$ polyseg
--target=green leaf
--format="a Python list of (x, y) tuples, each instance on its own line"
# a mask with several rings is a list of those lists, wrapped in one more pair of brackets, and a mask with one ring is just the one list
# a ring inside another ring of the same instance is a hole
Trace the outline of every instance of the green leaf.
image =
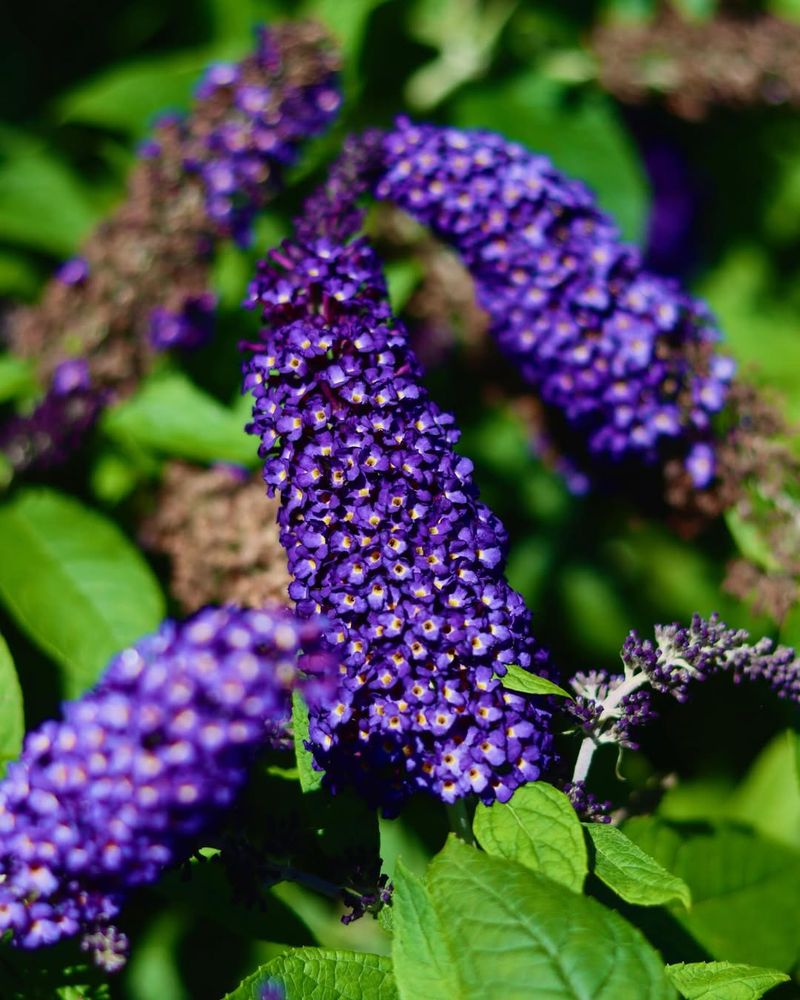
[(788, 980), (789, 976), (777, 971), (750, 966), (724, 962), (666, 965), (667, 975), (686, 1000), (757, 1000), (774, 986)]
[(751, 825), (758, 833), (800, 851), (800, 792), (795, 763), (798, 745), (798, 733), (788, 730), (778, 734), (759, 754), (727, 803), (725, 813), (728, 818)]
[(121, 444), (203, 462), (225, 461), (250, 466), (258, 463), (257, 449), (253, 439), (246, 434), (241, 418), (197, 387), (183, 374), (170, 373), (150, 378), (132, 398), (106, 411), (101, 426), (107, 435)]
[(36, 384), (32, 366), (27, 360), (10, 355), (2, 355), (0, 359), (0, 403), (12, 400), (33, 390)]
[(156, 579), (135, 546), (108, 519), (70, 498), (48, 489), (26, 489), (0, 508), (0, 596), (19, 626), (62, 666), (67, 697), (75, 697), (93, 684), (111, 656), (157, 628), (164, 615), (164, 601)]
[(437, 909), (424, 882), (398, 860), (394, 880), (392, 957), (400, 1000), (412, 1000), (416, 997), (424, 997), (428, 1000), (456, 1000), (466, 996), (461, 982), (459, 965), (451, 959), (447, 921)]
[(222, 1000), (260, 1000), (262, 988), (267, 980), (284, 986), (288, 1000), (304, 998), (320, 1000), (396, 1000), (398, 995), (394, 982), (391, 962), (386, 956), (307, 947), (289, 951), (262, 966)]
[(679, 907), (672, 908), (673, 915), (714, 958), (786, 970), (792, 969), (800, 954), (800, 854), (741, 828), (729, 826), (668, 823), (643, 816), (626, 822), (623, 830), (642, 849), (689, 886), (693, 906), (688, 912)]
[(531, 673), (519, 666), (512, 664), (507, 667), (507, 673), (500, 678), (501, 686), (512, 691), (537, 695), (553, 695), (573, 699), (572, 695), (548, 679)]
[(60, 100), (57, 109), (63, 120), (84, 122), (92, 125), (124, 130), (136, 135), (143, 134), (155, 116), (164, 110), (186, 110), (194, 86), (213, 56), (207, 49), (185, 52), (169, 53), (114, 67), (75, 88)]
[(25, 143), (14, 147), (9, 155), (0, 164), (0, 241), (24, 244), (53, 254), (66, 256), (71, 254), (96, 220), (97, 214), (85, 190), (66, 166), (44, 150)]
[(322, 781), (322, 772), (314, 769), (312, 762), (312, 754), (304, 747), (304, 741), (308, 739), (309, 727), (309, 720), (308, 709), (301, 695), (295, 690), (292, 699), (292, 718), (293, 736), (299, 779), (303, 792), (312, 792), (320, 788)]
[(426, 886), (415, 880), (411, 894), (405, 877), (396, 884), (393, 958), (400, 1000), (485, 1000), (491, 996), (510, 1000), (618, 1000), (666, 1000), (676, 995), (665, 977), (660, 957), (639, 932), (614, 912), (517, 863), (491, 857), (451, 837), (443, 852), (432, 862)]
[(537, 871), (577, 892), (581, 891), (588, 868), (586, 845), (580, 822), (566, 795), (545, 782), (535, 782), (518, 788), (509, 802), (490, 806), (478, 804), (473, 823), (474, 833), (483, 848), (492, 855), (517, 862), (532, 870)]
[(743, 556), (763, 569), (768, 571), (781, 570), (781, 564), (774, 554), (769, 540), (763, 533), (756, 524), (744, 519), (735, 508), (731, 508), (724, 513), (725, 521), (739, 551)]
[(460, 127), (481, 127), (500, 132), (506, 137), (523, 143), (534, 151), (547, 154), (560, 170), (583, 181), (596, 192), (601, 207), (612, 215), (626, 239), (637, 241), (643, 237), (648, 212), (649, 194), (646, 179), (634, 147), (611, 102), (601, 95), (569, 104), (562, 100), (562, 91), (533, 71), (526, 71), (506, 82), (492, 86), (482, 84), (467, 91), (454, 103), (454, 124)]
[(25, 727), (22, 694), (16, 670), (9, 649), (1, 634), (0, 637), (0, 777), (4, 771), (7, 762), (16, 758), (21, 748)]
[(326, 24), (334, 36), (340, 49), (345, 73), (354, 77), (370, 14), (387, 0), (307, 0), (303, 7), (303, 16), (311, 17)]
[(619, 829), (604, 824), (590, 823), (584, 826), (595, 849), (594, 874), (626, 902), (647, 906), (659, 905), (677, 900), (688, 908), (691, 904), (691, 895), (688, 887), (682, 880), (671, 874), (652, 858), (644, 852)]

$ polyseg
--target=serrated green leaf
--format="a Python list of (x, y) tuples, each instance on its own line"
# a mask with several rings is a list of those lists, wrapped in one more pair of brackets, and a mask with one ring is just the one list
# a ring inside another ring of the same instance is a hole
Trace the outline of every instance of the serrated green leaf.
[(714, 958), (785, 970), (791, 969), (800, 955), (800, 853), (741, 828), (722, 824), (708, 825), (668, 823), (652, 818), (631, 819), (623, 827), (625, 833), (642, 849), (689, 886), (692, 898), (692, 909), (672, 908), (673, 915)]
[(35, 377), (30, 362), (12, 355), (2, 355), (0, 359), (0, 402), (5, 402), (16, 398), (32, 390), (35, 386)]
[(508, 1000), (620, 1000), (667, 1000), (676, 996), (664, 973), (660, 957), (640, 933), (617, 914), (520, 864), (489, 856), (451, 837), (443, 852), (431, 864), (426, 887), (415, 881), (415, 899), (405, 918), (413, 933), (401, 931), (406, 883), (397, 884), (395, 898), (395, 932), (393, 953), (398, 990), (402, 1000), (485, 1000), (493, 996)]
[(120, 444), (202, 462), (224, 461), (250, 466), (258, 463), (257, 449), (253, 439), (245, 433), (242, 420), (235, 412), (222, 405), (195, 385), (183, 374), (171, 373), (149, 379), (131, 399), (106, 411), (100, 424), (104, 432)]
[(688, 908), (691, 904), (691, 894), (685, 882), (673, 875), (643, 851), (619, 829), (604, 824), (590, 823), (584, 826), (596, 850), (593, 873), (626, 902), (647, 906), (659, 905), (678, 900)]
[(775, 986), (788, 980), (789, 976), (778, 971), (745, 965), (738, 965), (725, 962), (703, 963), (666, 965), (667, 975), (686, 1000), (757, 1000)]
[(392, 956), (398, 991), (401, 1000), (411, 1000), (415, 997), (425, 997), (434, 1000), (465, 997), (459, 966), (452, 960), (447, 932), (447, 925), (435, 906), (425, 883), (399, 860), (395, 872), (392, 909), (393, 915), (393, 933)]
[(621, 123), (611, 101), (598, 94), (587, 100), (569, 103), (563, 100), (561, 91), (534, 70), (528, 70), (501, 84), (473, 87), (454, 101), (454, 124), (460, 127), (478, 127), (489, 128), (552, 158), (558, 168), (583, 181), (596, 192), (600, 206), (613, 216), (626, 239), (637, 241), (643, 237), (647, 216), (649, 197), (647, 182), (633, 143)]
[(32, 488), (20, 492), (12, 501), (0, 507), (0, 597), (20, 627), (61, 665), (67, 697), (76, 697), (93, 684), (111, 656), (157, 628), (164, 615), (164, 600), (156, 579), (135, 546), (106, 517), (53, 490)]
[(21, 748), (25, 726), (22, 694), (12, 657), (4, 638), (0, 634), (0, 778), (5, 770), (7, 762), (16, 758)]
[(237, 989), (226, 995), (222, 1000), (260, 1000), (262, 988), (267, 981), (282, 985), (286, 991), (287, 1000), (362, 1000), (396, 1000), (397, 996), (390, 959), (384, 956), (344, 951), (335, 951), (309, 947), (292, 950), (270, 961), (244, 980)]
[(572, 695), (548, 679), (532, 673), (517, 665), (512, 664), (507, 667), (507, 673), (500, 678), (501, 685), (508, 690), (527, 694), (544, 695), (551, 695), (573, 699)]
[(588, 868), (587, 853), (583, 831), (574, 809), (565, 794), (545, 782), (535, 782), (518, 788), (509, 802), (490, 806), (479, 804), (476, 809), (473, 825), (474, 833), (482, 847), (492, 855), (517, 862), (532, 870), (537, 871), (577, 892), (581, 891)]
[(292, 697), (292, 717), (293, 737), (299, 780), (303, 792), (312, 792), (320, 788), (322, 781), (322, 772), (314, 769), (312, 754), (304, 747), (304, 741), (308, 740), (309, 728), (309, 718), (307, 706), (299, 692), (295, 691)]

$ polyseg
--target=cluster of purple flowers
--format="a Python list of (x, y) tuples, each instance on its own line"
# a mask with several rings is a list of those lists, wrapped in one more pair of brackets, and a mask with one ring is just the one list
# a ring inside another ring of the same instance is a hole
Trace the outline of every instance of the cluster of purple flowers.
[(692, 684), (723, 673), (731, 675), (735, 684), (748, 680), (765, 680), (778, 696), (800, 704), (800, 659), (793, 648), (776, 645), (766, 637), (750, 644), (747, 630), (728, 628), (715, 613), (707, 620), (696, 614), (687, 628), (676, 623), (655, 626), (655, 640), (643, 639), (633, 630), (622, 646), (623, 674), (611, 675), (603, 671), (575, 675), (570, 682), (577, 699), (566, 706), (579, 721), (584, 731), (598, 743), (612, 742), (624, 747), (637, 748), (633, 733), (657, 716), (652, 704), (652, 691), (670, 695), (680, 702), (688, 700)]
[[(10, 930), (15, 944), (32, 949), (85, 930), (90, 936), (104, 929), (131, 888), (154, 881), (164, 866), (182, 858), (234, 799), (246, 779), (248, 767), (259, 747), (282, 736), (290, 715), (290, 690), (300, 682), (300, 667), (311, 673), (302, 683), (314, 702), (335, 670), (333, 657), (320, 649), (320, 627), (312, 621), (299, 622), (286, 610), (241, 610), (230, 608), (204, 610), (182, 624), (167, 621), (158, 632), (114, 657), (96, 688), (79, 700), (65, 704), (62, 721), (47, 722), (27, 736), (20, 759), (10, 765), (0, 789), (0, 934)], [(117, 952), (116, 937), (100, 934), (101, 951)]]
[(217, 104), (227, 109), (224, 117), (213, 124), (202, 138), (202, 145), (193, 148), (186, 161), (186, 168), (199, 174), (204, 184), (206, 213), (220, 233), (233, 238), (242, 245), (249, 244), (253, 218), (275, 188), (282, 169), (295, 161), (300, 144), (309, 137), (320, 134), (329, 126), (341, 103), (337, 75), (333, 69), (326, 75), (303, 84), (281, 88), (287, 55), (277, 34), (263, 27), (258, 30), (256, 52), (240, 64), (219, 63), (207, 70), (197, 89), (197, 99), (212, 106)]
[(490, 316), (493, 334), (522, 376), (585, 442), (591, 459), (653, 463), (669, 456), (681, 457), (695, 487), (703, 488), (713, 480), (715, 470), (711, 419), (723, 406), (735, 365), (712, 350), (718, 335), (706, 306), (681, 292), (675, 283), (644, 271), (637, 250), (621, 243), (615, 226), (597, 207), (593, 196), (581, 183), (564, 178), (547, 159), (490, 132), (415, 125), (402, 118), (384, 140), (384, 171), (375, 186), (376, 196), (393, 201), (458, 250), (475, 281), (478, 301)]
[(538, 777), (552, 759), (549, 713), (534, 700), (503, 690), (499, 680), (509, 663), (546, 671), (547, 655), (532, 641), (529, 611), (503, 578), (505, 531), (497, 518), (479, 501), (470, 461), (453, 451), (459, 435), (453, 420), (430, 400), (405, 330), (392, 315), (378, 259), (364, 239), (346, 240), (361, 221), (352, 206), (353, 189), (335, 175), (320, 195), (311, 200), (295, 234), (262, 264), (250, 294), (250, 304), (262, 306), (265, 325), (246, 368), (245, 388), (255, 396), (251, 432), (258, 434), (268, 492), (281, 494), (279, 524), (293, 581), (289, 591), (303, 617), (324, 609), (334, 623), (325, 636), (341, 656), (341, 683), (337, 703), (310, 713), (310, 746), (332, 789), (352, 782), (368, 800), (391, 814), (414, 791), (427, 791), (448, 802), (474, 792), (485, 802), (507, 800), (518, 785)]

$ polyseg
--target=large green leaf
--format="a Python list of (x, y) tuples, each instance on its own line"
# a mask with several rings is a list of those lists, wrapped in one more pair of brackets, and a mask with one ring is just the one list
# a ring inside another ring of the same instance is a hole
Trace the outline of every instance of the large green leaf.
[(16, 671), (9, 649), (1, 634), (0, 637), (0, 777), (4, 771), (7, 762), (18, 756), (24, 734), (24, 715), (22, 695)]
[(258, 458), (255, 440), (245, 433), (242, 419), (196, 386), (184, 374), (170, 373), (148, 379), (135, 396), (105, 413), (102, 422), (103, 431), (120, 444), (202, 462), (225, 461), (246, 465), (256, 465)]
[(792, 968), (800, 955), (800, 853), (740, 828), (724, 825), (670, 824), (651, 818), (636, 818), (624, 824), (625, 833), (668, 870), (686, 882), (692, 894), (692, 908), (687, 912), (679, 907), (673, 909), (674, 916), (714, 958), (788, 970)]
[(576, 891), (581, 891), (587, 870), (587, 852), (582, 828), (574, 809), (565, 794), (545, 782), (536, 782), (518, 788), (508, 803), (489, 806), (479, 804), (476, 810), (473, 827), (481, 846), (490, 854), (518, 862), (533, 870), (538, 871)]
[(594, 874), (623, 899), (630, 903), (647, 906), (664, 904), (676, 900), (688, 907), (691, 902), (691, 894), (685, 882), (670, 873), (651, 857), (644, 852), (619, 829), (604, 824), (590, 823), (584, 826), (595, 848)]
[(308, 947), (289, 951), (270, 961), (244, 980), (237, 988), (226, 996), (223, 1000), (260, 1000), (262, 988), (267, 981), (283, 986), (288, 1000), (385, 1000), (396, 1000), (397, 996), (390, 959), (384, 956), (344, 951), (335, 951)]
[(517, 863), (489, 856), (452, 838), (430, 867), (427, 884), (402, 877), (396, 882), (394, 956), (398, 992), (402, 1000), (482, 1000), (498, 996), (506, 1000), (615, 1000), (663, 1000), (676, 996), (665, 976), (659, 956), (636, 929), (614, 912)]
[(626, 239), (637, 241), (642, 238), (647, 216), (649, 197), (645, 176), (634, 148), (610, 101), (600, 95), (572, 104), (562, 102), (561, 91), (533, 71), (527, 71), (506, 82), (492, 86), (481, 84), (457, 99), (454, 106), (454, 124), (463, 127), (482, 127), (501, 132), (506, 137), (523, 143), (531, 149), (549, 155), (559, 169), (583, 181), (596, 192), (600, 205), (613, 216)]
[(107, 519), (73, 499), (47, 489), (26, 489), (0, 508), (0, 597), (21, 628), (62, 666), (66, 695), (75, 697), (92, 685), (112, 655), (157, 627), (164, 615), (164, 601), (156, 579), (135, 546)]
[(667, 974), (686, 1000), (757, 1000), (773, 987), (790, 979), (786, 974), (772, 970), (722, 962), (667, 965), (666, 970)]

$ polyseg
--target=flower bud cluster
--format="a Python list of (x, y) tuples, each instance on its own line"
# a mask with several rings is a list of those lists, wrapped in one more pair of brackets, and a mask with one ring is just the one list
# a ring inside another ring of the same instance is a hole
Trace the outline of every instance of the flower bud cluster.
[(643, 639), (633, 630), (621, 647), (624, 674), (610, 675), (603, 671), (575, 675), (570, 683), (577, 697), (567, 708), (594, 743), (612, 743), (635, 749), (637, 745), (632, 734), (657, 716), (652, 703), (652, 692), (667, 694), (682, 703), (689, 699), (692, 684), (720, 674), (729, 674), (737, 684), (745, 680), (764, 680), (780, 698), (800, 704), (800, 659), (793, 648), (776, 645), (766, 637), (750, 644), (747, 630), (730, 628), (714, 613), (708, 620), (695, 613), (688, 628), (677, 623), (654, 626), (655, 640)]
[[(20, 759), (10, 765), (0, 791), (0, 935), (10, 930), (14, 944), (31, 949), (83, 931), (92, 935), (118, 913), (123, 896), (134, 887), (156, 880), (163, 867), (183, 858), (210, 828), (244, 785), (248, 768), (259, 747), (281, 736), (290, 716), (290, 691), (300, 680), (298, 654), (304, 650), (303, 667), (311, 666), (317, 675), (302, 682), (313, 699), (332, 671), (333, 658), (319, 649), (320, 628), (312, 622), (298, 623), (287, 609), (244, 611), (230, 607), (204, 610), (181, 625), (167, 621), (158, 632), (114, 657), (96, 688), (80, 699), (64, 705), (63, 720), (47, 722), (27, 736)], [(117, 950), (106, 942), (100, 951)]]
[(302, 616), (322, 610), (334, 622), (325, 637), (341, 654), (341, 684), (336, 702), (310, 713), (310, 746), (332, 789), (350, 783), (390, 814), (414, 791), (426, 791), (448, 802), (473, 792), (487, 802), (507, 800), (518, 785), (537, 778), (552, 758), (549, 713), (534, 700), (504, 690), (498, 678), (511, 663), (542, 672), (547, 657), (531, 638), (529, 611), (503, 578), (505, 530), (479, 498), (470, 461), (453, 451), (459, 435), (452, 416), (438, 409), (421, 383), (419, 364), (410, 349), (406, 331), (392, 315), (379, 262), (364, 239), (346, 240), (362, 221), (351, 203), (355, 186), (342, 181), (359, 173), (348, 157), (321, 193), (311, 199), (293, 238), (271, 254), (251, 288), (250, 302), (262, 308), (265, 324), (246, 369), (245, 387), (254, 395), (252, 432), (259, 435), (268, 491), (281, 493), (279, 523), (293, 581), (288, 590)]
[(582, 184), (563, 177), (546, 158), (490, 132), (415, 125), (402, 118), (384, 140), (384, 171), (374, 187), (378, 197), (393, 201), (458, 250), (475, 280), (478, 302), (491, 318), (493, 335), (524, 378), (584, 445), (588, 461), (655, 463), (679, 455), (697, 489), (707, 486), (715, 475), (712, 416), (722, 409), (734, 368), (732, 361), (712, 352), (718, 335), (707, 308), (683, 293), (674, 283), (644, 271), (637, 250), (621, 243), (615, 227)]
[[(256, 52), (237, 65), (216, 65), (206, 74), (189, 117), (162, 117), (132, 170), (126, 200), (93, 231), (77, 256), (60, 267), (37, 306), (19, 310), (9, 321), (8, 341), (14, 352), (34, 360), (46, 394), (37, 409), (0, 429), (0, 447), (16, 470), (60, 463), (74, 450), (105, 405), (131, 392), (152, 365), (154, 353), (169, 348), (197, 348), (212, 335), (216, 298), (209, 290), (209, 269), (215, 245), (222, 237), (247, 242), (253, 217), (279, 190), (283, 168), (295, 160), (301, 141), (320, 132), (330, 123), (338, 107), (337, 58), (322, 27), (299, 21), (259, 32)], [(79, 357), (89, 373), (82, 407), (65, 406), (55, 380), (60, 366)]]

